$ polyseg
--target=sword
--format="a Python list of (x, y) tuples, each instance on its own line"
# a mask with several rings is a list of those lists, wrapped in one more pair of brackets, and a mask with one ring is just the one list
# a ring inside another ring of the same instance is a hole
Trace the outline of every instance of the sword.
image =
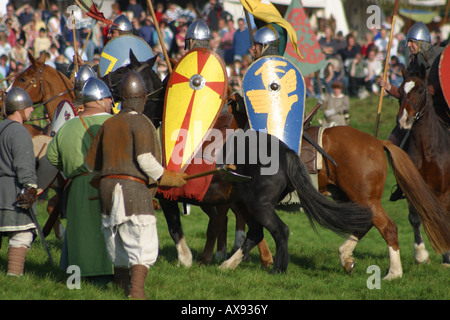
[(55, 265), (55, 263), (50, 252), (49, 248), (41, 229), (36, 217), (32, 211), (32, 210), (31, 206), (27, 211), (32, 220), (36, 227), (37, 232), (38, 230), (38, 235), (40, 236), (42, 243), (53, 266)]

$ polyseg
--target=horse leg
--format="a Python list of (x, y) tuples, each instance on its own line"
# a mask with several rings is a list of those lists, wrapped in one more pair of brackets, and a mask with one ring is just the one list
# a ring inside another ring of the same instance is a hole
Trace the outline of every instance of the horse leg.
[(448, 251), (442, 255), (443, 259), (442, 261), (442, 265), (445, 267), (450, 267), (450, 251)]
[(225, 260), (227, 256), (227, 232), (228, 218), (226, 215), (222, 226), (219, 232), (217, 239), (217, 247), (215, 257), (218, 260)]
[(235, 234), (235, 238), (233, 248), (234, 251), (241, 247), (244, 241), (246, 236), (245, 233), (245, 225), (246, 227), (245, 221), (242, 215), (239, 211), (240, 210), (235, 210), (232, 212), (234, 212), (236, 220)]
[(192, 264), (192, 254), (186, 242), (183, 232), (180, 219), (180, 211), (177, 202), (164, 199), (160, 199), (160, 204), (167, 222), (168, 226), (169, 233), (174, 241), (178, 255), (178, 265), (182, 265), (189, 268)]
[[(235, 240), (233, 250), (235, 251), (239, 249), (242, 245), (244, 241), (246, 236), (245, 231), (245, 227), (246, 225), (244, 217), (239, 208), (235, 206), (232, 206), (232, 210), (235, 214), (236, 218), (236, 227)], [(272, 266), (273, 262), (273, 258), (271, 253), (264, 238), (263, 240), (257, 244), (259, 250), (260, 256), (260, 261), (262, 266), (268, 268)]]
[[(229, 207), (228, 205), (217, 206), (210, 206), (204, 205), (200, 208), (208, 215), (210, 219), (208, 224), (207, 233), (207, 240), (203, 251), (200, 257), (200, 262), (204, 264), (208, 264), (211, 262), (215, 244), (219, 233), (223, 231), (223, 227), (225, 224), (227, 218), (227, 214)], [(226, 243), (225, 245), (225, 257), (226, 255)]]
[(379, 202), (374, 206), (372, 206), (372, 210), (374, 213), (372, 220), (373, 223), (380, 233), (385, 240), (388, 245), (389, 250), (390, 264), (389, 270), (387, 274), (384, 278), (386, 280), (390, 280), (402, 277), (402, 267), (399, 250), (398, 234), (398, 230), (397, 226), (387, 214)]
[(429, 254), (425, 247), (425, 244), (422, 237), (420, 229), (421, 224), (418, 213), (412, 205), (409, 205), (409, 221), (413, 229), (414, 233), (414, 255), (415, 259), (418, 264), (424, 264), (430, 262)]
[(357, 244), (360, 239), (355, 235), (350, 235), (346, 240), (339, 248), (338, 250), (340, 258), (341, 264), (346, 272), (349, 274), (351, 274), (353, 270), (355, 262), (355, 260), (352, 255), (355, 248)]
[(259, 244), (258, 242), (258, 247), (260, 254), (260, 258), (261, 264), (263, 267), (270, 268), (273, 264), (273, 258), (271, 252), (268, 247), (266, 242), (264, 238)]

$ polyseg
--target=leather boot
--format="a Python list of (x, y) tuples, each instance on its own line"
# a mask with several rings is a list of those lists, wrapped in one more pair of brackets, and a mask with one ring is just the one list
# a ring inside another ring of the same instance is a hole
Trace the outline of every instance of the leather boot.
[(145, 280), (148, 272), (148, 268), (146, 266), (142, 265), (133, 265), (131, 268), (131, 279), (130, 281), (131, 285), (129, 295), (130, 298), (135, 299), (139, 299), (146, 300), (145, 291)]
[(123, 290), (126, 296), (128, 296), (129, 292), (130, 278), (130, 269), (128, 268), (124, 268), (114, 267), (114, 282), (119, 288)]
[(8, 270), (7, 275), (18, 276), (22, 276), (23, 274), (26, 254), (28, 249), (25, 247), (10, 247), (8, 251)]

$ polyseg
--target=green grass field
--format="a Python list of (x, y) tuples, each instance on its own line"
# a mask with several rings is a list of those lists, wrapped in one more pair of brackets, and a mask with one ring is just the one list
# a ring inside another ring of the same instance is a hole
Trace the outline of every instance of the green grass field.
[[(381, 281), (379, 289), (369, 289), (373, 272), (366, 272), (370, 266), (378, 267), (383, 278), (389, 267), (388, 247), (377, 230), (373, 228), (355, 249), (356, 266), (352, 275), (347, 275), (341, 267), (337, 251), (344, 239), (325, 229), (319, 229), (317, 235), (311, 228), (304, 214), (279, 212), (280, 217), (290, 228), (289, 248), (290, 263), (286, 274), (273, 275), (259, 265), (259, 256), (256, 247), (251, 253), (251, 261), (244, 262), (234, 271), (223, 271), (218, 268), (220, 262), (215, 260), (208, 267), (195, 262), (191, 268), (178, 267), (176, 250), (168, 232), (166, 222), (161, 211), (157, 211), (160, 254), (157, 262), (149, 271), (146, 284), (147, 299), (158, 300), (437, 300), (449, 300), (450, 269), (441, 267), (441, 257), (434, 253), (427, 239), (426, 243), (432, 261), (426, 265), (416, 265), (413, 256), (413, 233), (408, 221), (406, 201), (402, 200), (394, 203), (388, 201), (390, 190), (395, 181), (390, 171), (383, 198), (384, 208), (398, 226), (403, 272), (403, 278), (391, 281)], [(4, 237), (0, 254), (0, 300), (121, 300), (126, 299), (121, 291), (111, 285), (101, 287), (82, 281), (80, 289), (69, 289), (67, 285), (69, 274), (51, 265), (39, 238), (34, 243), (28, 254), (23, 277), (18, 278), (7, 276), (7, 242)], [(208, 218), (198, 207), (192, 207), (191, 215), (181, 217), (187, 240), (195, 259), (199, 256), (205, 243)], [(373, 135), (379, 96), (373, 96), (365, 100), (351, 100), (351, 112), (352, 126)], [(385, 97), (378, 137), (386, 140), (394, 124), (397, 102)], [(47, 239), (54, 259), (58, 262), (61, 251), (61, 242), (52, 233)], [(228, 225), (228, 252), (230, 256), (234, 237), (234, 216), (230, 213)], [(39, 220), (42, 227), (47, 218), (44, 204), (39, 204)], [(275, 253), (275, 244), (267, 231), (266, 238), (271, 251)], [(307, 100), (307, 109), (311, 110), (316, 100)], [(322, 117), (321, 110), (315, 119)]]

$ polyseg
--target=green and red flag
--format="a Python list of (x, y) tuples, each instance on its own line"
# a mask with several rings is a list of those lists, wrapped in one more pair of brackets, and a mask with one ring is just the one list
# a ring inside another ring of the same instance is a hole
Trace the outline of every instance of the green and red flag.
[(297, 66), (303, 75), (305, 76), (315, 72), (325, 67), (326, 65), (326, 59), (324, 54), (322, 51), (315, 34), (309, 22), (300, 0), (292, 0), (285, 15), (285, 19), (292, 25), (296, 32), (298, 41), (296, 46), (300, 52), (303, 59), (299, 57), (295, 48), (291, 42), (288, 42), (284, 56)]

